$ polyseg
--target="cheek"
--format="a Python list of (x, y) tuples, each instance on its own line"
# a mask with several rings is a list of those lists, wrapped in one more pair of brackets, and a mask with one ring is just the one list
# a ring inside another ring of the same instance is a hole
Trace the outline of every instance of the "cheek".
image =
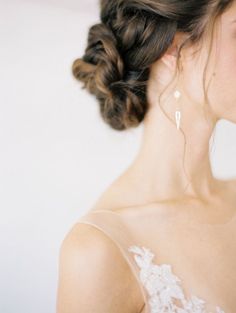
[[(234, 47), (226, 47), (226, 46), (221, 49), (221, 53), (217, 59), (217, 64), (215, 68), (216, 75), (213, 78), (209, 90), (209, 97), (213, 106), (214, 110), (216, 111), (217, 115), (221, 116), (225, 114), (233, 113), (236, 109), (236, 43)], [(229, 118), (226, 115), (225, 118)]]
[(218, 64), (216, 68), (216, 74), (219, 81), (220, 79), (223, 83), (222, 87), (226, 86), (228, 82), (229, 83), (233, 83), (232, 84), (235, 88), (236, 74), (236, 48), (235, 46), (235, 50), (232, 54), (232, 51), (226, 50), (224, 54), (219, 58), (217, 62)]

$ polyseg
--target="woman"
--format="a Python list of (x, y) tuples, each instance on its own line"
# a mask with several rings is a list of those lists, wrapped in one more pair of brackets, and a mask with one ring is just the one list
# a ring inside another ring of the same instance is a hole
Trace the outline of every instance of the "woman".
[(142, 144), (135, 160), (112, 184), (100, 197), (94, 207), (73, 226), (63, 241), (60, 252), (60, 263), (57, 302), (57, 313), (140, 313), (183, 312), (193, 313), (214, 312), (236, 313), (236, 218), (236, 180), (217, 180), (212, 173), (209, 155), (209, 142), (217, 122), (222, 118), (236, 123), (236, 2), (228, 0), (103, 0), (101, 4), (101, 23), (92, 26), (89, 31), (88, 46), (82, 59), (77, 59), (73, 64), (73, 74), (98, 99), (102, 119), (115, 130), (124, 130), (138, 125), (142, 122), (144, 127)]

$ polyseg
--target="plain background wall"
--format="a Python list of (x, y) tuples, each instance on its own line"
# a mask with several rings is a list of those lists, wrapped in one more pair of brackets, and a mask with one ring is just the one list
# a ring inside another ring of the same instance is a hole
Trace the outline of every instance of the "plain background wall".
[[(89, 209), (103, 191), (132, 161), (138, 149), (142, 130), (142, 125), (136, 129), (120, 132), (111, 129), (100, 119), (97, 101), (79, 86), (71, 74), (71, 65), (74, 59), (82, 55), (86, 44), (88, 27), (99, 20), (98, 1), (44, 0), (25, 1), (15, 0), (0, 1), (0, 189), (0, 229), (1, 233), (0, 240), (1, 255), (0, 260), (0, 312), (5, 313), (21, 312), (28, 313), (48, 313), (55, 312), (59, 247), (64, 236), (80, 216)], [(230, 178), (236, 176), (236, 125), (222, 120), (217, 125), (211, 157), (214, 174), (220, 178)]]

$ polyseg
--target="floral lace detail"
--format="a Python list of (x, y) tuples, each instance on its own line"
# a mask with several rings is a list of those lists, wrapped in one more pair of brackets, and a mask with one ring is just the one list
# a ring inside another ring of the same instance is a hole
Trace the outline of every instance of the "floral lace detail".
[[(176, 276), (172, 273), (172, 269), (171, 265), (167, 264), (163, 264), (159, 265), (153, 263), (154, 254), (148, 249), (144, 247), (133, 245), (128, 248), (128, 251), (133, 252), (135, 260), (140, 269), (139, 277), (142, 283), (146, 289), (149, 295), (149, 299), (148, 301), (151, 309), (151, 313), (207, 313), (205, 309), (205, 300), (199, 298), (193, 295), (190, 299), (186, 299), (183, 291), (180, 285), (181, 280)], [(226, 313), (217, 305), (215, 313)], [(181, 303), (180, 305), (176, 304), (176, 300)]]

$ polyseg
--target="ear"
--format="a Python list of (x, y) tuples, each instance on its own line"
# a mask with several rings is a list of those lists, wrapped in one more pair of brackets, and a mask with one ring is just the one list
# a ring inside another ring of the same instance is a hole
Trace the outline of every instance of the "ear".
[(172, 71), (174, 71), (176, 66), (177, 58), (176, 54), (174, 53), (176, 52), (169, 52), (169, 49), (162, 57), (161, 59), (164, 64)]
[(176, 67), (177, 61), (177, 55), (179, 47), (183, 37), (182, 33), (176, 33), (176, 34), (173, 41), (171, 45), (162, 57), (161, 59), (164, 64), (172, 71), (174, 71)]

